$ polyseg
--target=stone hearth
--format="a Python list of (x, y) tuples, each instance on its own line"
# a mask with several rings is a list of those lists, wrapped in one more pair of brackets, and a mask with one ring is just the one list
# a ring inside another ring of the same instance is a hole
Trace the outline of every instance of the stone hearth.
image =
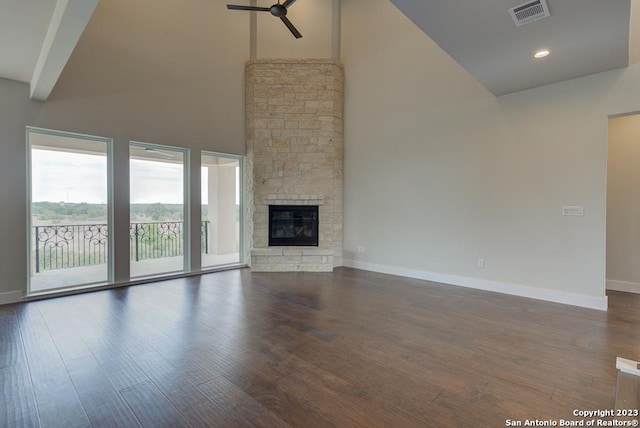
[[(251, 243), (250, 266), (253, 271), (330, 271), (342, 263), (343, 173), (343, 68), (333, 60), (285, 60), (273, 59), (252, 61), (246, 64), (246, 113), (249, 228), (248, 235)], [(269, 205), (319, 205), (319, 247), (268, 247), (268, 209)]]

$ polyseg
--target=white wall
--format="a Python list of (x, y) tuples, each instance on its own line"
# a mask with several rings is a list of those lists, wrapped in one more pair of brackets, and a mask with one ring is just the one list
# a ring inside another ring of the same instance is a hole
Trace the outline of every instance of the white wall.
[[(275, 17), (268, 13), (257, 13), (257, 41), (256, 54), (257, 58), (295, 58), (299, 59), (310, 58), (332, 58), (332, 10), (334, 0), (307, 0), (294, 3), (288, 10), (287, 16), (294, 25), (301, 33), (303, 37), (299, 39), (295, 38), (280, 19)], [(267, 7), (275, 2), (262, 0), (257, 5)]]
[(38, 121), (48, 127), (120, 138), (239, 154), (244, 153), (243, 112), (243, 81), (244, 63), (249, 57), (249, 14), (235, 14), (227, 11), (224, 3), (200, 0), (186, 2), (171, 0), (108, 0), (99, 4), (48, 101), (43, 106)]
[(29, 101), (29, 85), (0, 78), (0, 207), (0, 223), (3, 227), (2, 236), (4, 244), (0, 246), (0, 304), (16, 301), (21, 298), (26, 282), (27, 261), (26, 200), (26, 170), (25, 127), (36, 117), (39, 105)]
[(608, 136), (607, 197), (607, 255), (606, 272), (608, 288), (640, 292), (640, 115), (636, 115), (614, 118), (609, 121)]
[[(640, 109), (640, 66), (613, 71), (505, 96), (495, 99), (387, 0), (344, 0), (342, 14), (342, 54), (346, 75), (345, 112), (345, 257), (355, 266), (592, 307), (604, 307), (605, 190), (607, 115)], [(561, 217), (562, 205), (584, 205), (585, 217)], [(477, 258), (484, 258), (486, 268), (476, 268)], [(365, 253), (356, 253), (357, 246), (365, 247)]]

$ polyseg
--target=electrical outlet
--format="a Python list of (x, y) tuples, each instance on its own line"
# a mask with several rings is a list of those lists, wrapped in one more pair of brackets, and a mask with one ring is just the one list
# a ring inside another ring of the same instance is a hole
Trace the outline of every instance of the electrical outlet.
[(485, 266), (485, 262), (483, 258), (479, 258), (478, 260), (477, 258), (477, 267), (480, 268), (484, 268)]
[(365, 251), (365, 247), (363, 246), (358, 246), (356, 250), (357, 253), (364, 253)]

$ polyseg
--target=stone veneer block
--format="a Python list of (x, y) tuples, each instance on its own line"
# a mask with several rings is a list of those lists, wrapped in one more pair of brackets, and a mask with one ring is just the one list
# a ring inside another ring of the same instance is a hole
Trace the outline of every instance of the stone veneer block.
[[(247, 230), (251, 244), (251, 268), (255, 271), (328, 271), (342, 264), (343, 132), (343, 70), (341, 65), (332, 60), (318, 59), (293, 60), (283, 59), (264, 59), (247, 62), (245, 70), (245, 96), (249, 214), (250, 221)], [(319, 205), (319, 247), (268, 247), (268, 204), (279, 205)]]

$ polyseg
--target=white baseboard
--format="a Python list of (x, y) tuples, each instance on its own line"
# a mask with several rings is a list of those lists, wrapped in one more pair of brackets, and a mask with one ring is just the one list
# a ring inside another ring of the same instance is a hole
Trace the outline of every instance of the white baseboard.
[(22, 301), (23, 297), (23, 292), (21, 291), (11, 291), (13, 292), (8, 292), (0, 293), (0, 305), (15, 303)]
[(640, 294), (640, 283), (612, 280), (606, 280), (606, 286), (607, 290), (619, 291), (633, 293)]
[(383, 265), (359, 261), (344, 259), (342, 264), (347, 267), (400, 276), (483, 290), (564, 304), (606, 311), (608, 307), (608, 296), (596, 297), (581, 295), (559, 291), (488, 280), (453, 275), (430, 272), (406, 268)]
[(616, 367), (619, 371), (636, 376), (640, 376), (640, 364), (638, 361), (630, 360), (619, 357), (617, 357), (616, 362)]

